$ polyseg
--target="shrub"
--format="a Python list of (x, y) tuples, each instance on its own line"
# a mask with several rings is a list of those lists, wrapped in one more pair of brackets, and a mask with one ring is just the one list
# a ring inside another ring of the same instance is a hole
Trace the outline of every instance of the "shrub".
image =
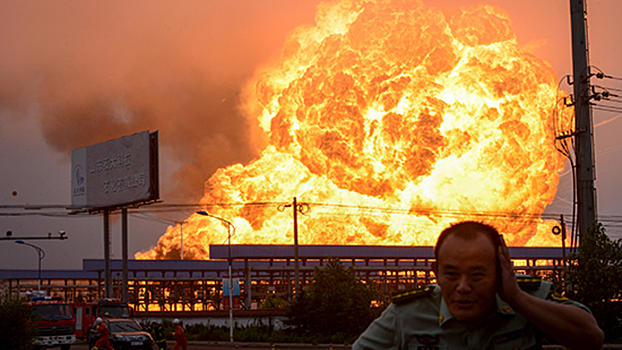
[(20, 299), (12, 298), (2, 295), (0, 299), (0, 349), (23, 350), (29, 350), (33, 348), (33, 341), (37, 335), (38, 331), (36, 326), (31, 308)]
[[(371, 305), (373, 301), (380, 302), (384, 307), (384, 297), (377, 289), (375, 284), (366, 284), (357, 278), (352, 267), (345, 268), (338, 259), (330, 259), (325, 267), (314, 269), (313, 281), (307, 290), (302, 293), (295, 299), (288, 316), (288, 324), (295, 327), (299, 334), (313, 334), (319, 336), (319, 342), (348, 343), (360, 334), (381, 312), (383, 307), (374, 309)], [(334, 335), (336, 342), (332, 341)]]
[(590, 230), (587, 236), (581, 238), (579, 254), (571, 254), (568, 258), (570, 265), (568, 273), (568, 280), (573, 288), (570, 298), (587, 306), (592, 312), (605, 334), (605, 342), (622, 342), (622, 277), (622, 240), (613, 241), (605, 234), (605, 230), (602, 224), (596, 224)]

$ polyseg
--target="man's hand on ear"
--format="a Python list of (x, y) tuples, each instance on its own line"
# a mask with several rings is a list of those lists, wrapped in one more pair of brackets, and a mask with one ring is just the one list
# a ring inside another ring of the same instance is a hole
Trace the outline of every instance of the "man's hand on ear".
[(498, 249), (498, 255), (500, 271), (500, 281), (498, 294), (503, 300), (512, 306), (522, 292), (519, 286), (515, 275), (507, 246), (502, 235), (500, 235), (501, 244)]

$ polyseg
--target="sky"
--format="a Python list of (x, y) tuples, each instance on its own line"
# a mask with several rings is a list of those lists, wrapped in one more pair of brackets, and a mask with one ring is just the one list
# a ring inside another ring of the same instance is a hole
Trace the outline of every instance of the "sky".
[[(260, 67), (278, 58), (288, 32), (301, 25), (312, 25), (318, 0), (142, 1), (76, 1), (61, 0), (53, 2), (0, 0), (0, 109), (0, 206), (70, 205), (71, 150), (145, 130), (160, 131), (160, 181), (161, 197), (164, 203), (197, 203), (202, 196), (204, 183), (217, 169), (238, 163), (246, 164), (258, 155), (262, 141), (257, 125), (240, 108), (247, 82)], [(468, 6), (484, 2), (501, 8), (509, 14), (520, 45), (527, 47), (539, 58), (549, 62), (560, 78), (572, 72), (569, 1), (511, 0), (423, 0), (427, 6)], [(58, 231), (67, 231), (68, 240), (31, 241), (45, 250), (44, 269), (81, 269), (83, 258), (103, 259), (103, 220), (101, 215), (67, 217), (51, 215), (4, 216), (0, 217), (0, 237), (10, 230), (15, 237), (57, 235)], [(617, 155), (622, 147), (620, 114), (594, 110), (594, 117), (598, 212), (612, 238), (622, 238), (622, 210), (622, 158)], [(591, 0), (587, 2), (590, 63), (613, 77), (622, 77), (622, 31), (619, 19), (622, 14), (622, 2), (615, 0)], [(169, 225), (185, 219), (194, 210), (188, 209), (157, 215), (145, 211), (129, 217), (129, 255), (152, 248)], [(0, 242), (0, 269), (36, 269), (37, 261), (34, 249), (5, 240)], [(572, 179), (568, 164), (563, 172), (556, 199), (547, 209), (547, 213), (571, 214)], [(120, 224), (117, 214), (112, 214), (112, 258), (121, 259)], [(593, 84), (622, 89), (622, 80), (594, 80)], [(30, 211), (8, 209), (0, 213), (35, 213)], [(567, 83), (561, 88), (570, 91)]]

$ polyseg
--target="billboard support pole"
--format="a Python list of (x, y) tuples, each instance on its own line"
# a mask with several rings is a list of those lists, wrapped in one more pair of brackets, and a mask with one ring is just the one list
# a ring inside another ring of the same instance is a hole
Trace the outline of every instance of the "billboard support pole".
[(126, 303), (128, 302), (128, 211), (125, 206), (122, 210), (122, 301)]
[(105, 298), (110, 298), (112, 294), (111, 274), (110, 261), (110, 228), (109, 221), (110, 211), (106, 208), (103, 213), (104, 215), (104, 266), (105, 272), (104, 276), (105, 290)]

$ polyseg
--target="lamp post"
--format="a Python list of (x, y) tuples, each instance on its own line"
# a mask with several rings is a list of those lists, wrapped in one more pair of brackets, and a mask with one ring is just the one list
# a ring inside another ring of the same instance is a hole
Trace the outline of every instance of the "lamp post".
[[(234, 342), (233, 335), (233, 314), (232, 310), (233, 308), (233, 301), (232, 270), (231, 247), (231, 237), (235, 233), (235, 226), (231, 222), (220, 217), (216, 216), (210, 214), (205, 211), (197, 211), (196, 214), (213, 218), (219, 220), (227, 225), (228, 239), (228, 263), (229, 285), (229, 306), (230, 338), (230, 342), (233, 343)], [(233, 234), (232, 233), (232, 228), (233, 230)]]
[(27, 243), (21, 240), (16, 240), (15, 243), (29, 246), (33, 248), (37, 251), (38, 257), (38, 290), (40, 293), (41, 289), (41, 260), (45, 257), (45, 253), (43, 249), (39, 247), (29, 243)]
[(175, 224), (179, 224), (180, 226), (180, 256), (181, 260), (184, 260), (183, 247), (183, 225), (187, 223), (187, 221), (175, 221)]

